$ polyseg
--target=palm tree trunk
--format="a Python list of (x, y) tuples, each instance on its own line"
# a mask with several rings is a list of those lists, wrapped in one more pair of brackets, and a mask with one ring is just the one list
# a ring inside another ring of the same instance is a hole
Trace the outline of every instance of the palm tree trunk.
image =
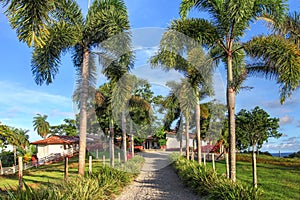
[(252, 145), (252, 168), (253, 172), (252, 170), (253, 174), (253, 187), (257, 188), (257, 176), (256, 161), (256, 156), (255, 149), (255, 145)]
[(197, 159), (199, 164), (202, 164), (201, 149), (201, 140), (200, 119), (200, 107), (199, 100), (197, 97), (196, 113), (196, 121), (197, 137)]
[(189, 119), (187, 113), (186, 116), (186, 157), (189, 161)]
[(131, 142), (131, 156), (134, 157), (134, 142), (133, 127), (133, 123), (131, 119), (130, 122), (130, 128)]
[(127, 151), (126, 142), (127, 144), (126, 139), (127, 139), (126, 134), (126, 119), (125, 114), (126, 113), (122, 112), (122, 125), (123, 141), (123, 150), (124, 162), (127, 162)]
[(109, 124), (110, 128), (110, 166), (113, 167), (114, 167), (114, 124), (112, 118), (110, 121), (110, 126)]
[(227, 59), (228, 63), (227, 76), (227, 101), (229, 121), (229, 148), (230, 171), (230, 177), (233, 182), (236, 182), (236, 145), (235, 126), (235, 100), (236, 96), (235, 91), (232, 84), (233, 83), (232, 64), (232, 57), (230, 52)]
[(79, 135), (80, 139), (79, 146), (79, 158), (78, 173), (83, 176), (84, 176), (85, 161), (86, 153), (86, 141), (87, 121), (87, 109), (88, 89), (88, 72), (89, 54), (89, 50), (85, 47), (83, 54), (82, 76), (82, 84), (80, 100), (80, 120)]

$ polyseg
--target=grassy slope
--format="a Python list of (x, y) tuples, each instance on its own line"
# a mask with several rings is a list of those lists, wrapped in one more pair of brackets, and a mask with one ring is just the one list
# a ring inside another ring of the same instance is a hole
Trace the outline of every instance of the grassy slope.
[[(261, 155), (260, 154), (258, 161), (260, 162), (257, 164), (258, 178), (258, 187), (264, 191), (264, 199), (280, 200), (284, 199), (287, 200), (291, 200), (300, 199), (300, 159), (289, 159), (277, 158)], [(243, 182), (247, 183), (252, 184), (252, 164), (250, 163), (251, 157), (250, 155), (244, 155), (240, 156), (237, 156), (237, 179)], [(226, 169), (224, 161), (220, 161), (216, 163), (216, 168), (218, 173), (224, 173), (225, 175)], [(208, 163), (208, 166), (211, 167), (211, 163)]]
[[(31, 168), (25, 171), (24, 172), (23, 180), (29, 185), (33, 187), (37, 187), (39, 184), (56, 183), (62, 181), (63, 181), (64, 175), (64, 163), (62, 162), (58, 162), (50, 165), (41, 166), (37, 168)], [(14, 187), (18, 186), (18, 174), (14, 174), (16, 175), (0, 176), (0, 190), (6, 190), (6, 188), (11, 186)], [(78, 164), (78, 158), (73, 158), (69, 160), (69, 178), (75, 177), (77, 176)], [(103, 165), (101, 160), (97, 161), (93, 161), (93, 171), (96, 170), (99, 165)], [(86, 164), (86, 173), (88, 170), (88, 164)]]

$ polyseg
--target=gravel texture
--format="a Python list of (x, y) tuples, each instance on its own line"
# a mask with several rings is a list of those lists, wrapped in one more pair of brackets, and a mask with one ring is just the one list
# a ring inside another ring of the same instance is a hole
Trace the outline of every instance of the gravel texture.
[(131, 185), (127, 186), (117, 199), (118, 200), (186, 200), (184, 199), (193, 200), (200, 200), (201, 198), (193, 193), (190, 189), (184, 186), (179, 179), (169, 162), (168, 158), (170, 153), (168, 152), (152, 152), (150, 153), (143, 153), (142, 155), (145, 159), (145, 163), (140, 174)]

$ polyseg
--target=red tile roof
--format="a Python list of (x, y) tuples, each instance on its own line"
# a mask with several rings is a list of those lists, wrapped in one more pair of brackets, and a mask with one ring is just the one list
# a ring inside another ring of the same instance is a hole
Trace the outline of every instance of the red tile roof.
[(41, 144), (70, 144), (79, 143), (79, 137), (77, 136), (61, 136), (53, 135), (45, 139), (36, 141), (31, 143), (32, 144), (36, 144), (34, 145)]

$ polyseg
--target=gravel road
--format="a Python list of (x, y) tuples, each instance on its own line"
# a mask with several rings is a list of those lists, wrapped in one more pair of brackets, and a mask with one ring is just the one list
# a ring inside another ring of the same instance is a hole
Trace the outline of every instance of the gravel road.
[(143, 153), (142, 155), (145, 159), (145, 163), (140, 174), (131, 185), (127, 186), (117, 199), (118, 200), (186, 200), (201, 200), (201, 198), (193, 193), (190, 189), (184, 186), (179, 179), (169, 162), (168, 158), (170, 154), (169, 152), (152, 152), (150, 153)]

